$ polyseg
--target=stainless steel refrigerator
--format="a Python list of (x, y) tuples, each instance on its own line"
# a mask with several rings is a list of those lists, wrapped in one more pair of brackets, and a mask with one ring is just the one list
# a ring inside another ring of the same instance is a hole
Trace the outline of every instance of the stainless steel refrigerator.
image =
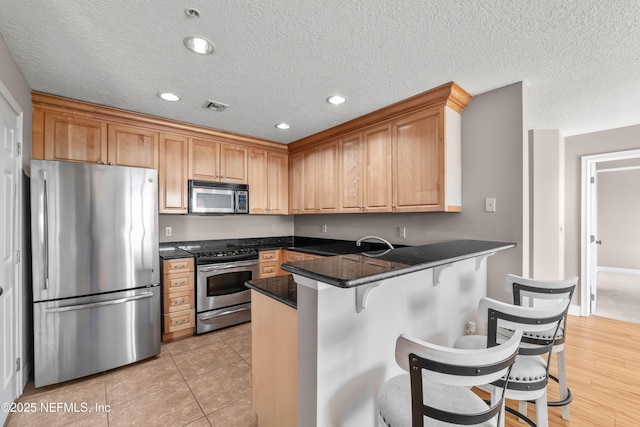
[(158, 238), (158, 186), (157, 171), (149, 169), (54, 161), (31, 160), (31, 200), (33, 275), (34, 359), (35, 386), (39, 387), (97, 373), (160, 354), (160, 302)]

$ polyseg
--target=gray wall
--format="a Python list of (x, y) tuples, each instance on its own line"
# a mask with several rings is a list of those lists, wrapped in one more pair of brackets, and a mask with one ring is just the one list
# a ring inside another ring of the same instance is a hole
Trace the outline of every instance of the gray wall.
[[(14, 60), (1, 34), (0, 35), (0, 81), (6, 87), (23, 111), (23, 145), (22, 158), (23, 168), (28, 172), (28, 165), (31, 157), (32, 121), (31, 90)], [(31, 331), (31, 309), (30, 298), (31, 276), (31, 265), (28, 256), (23, 256), (22, 268), (23, 282), (22, 296), (23, 302), (23, 330), (22, 345), (24, 369), (23, 387), (30, 376), (30, 360), (32, 336)], [(22, 254), (30, 253), (29, 231), (30, 225), (29, 219), (30, 211), (28, 207), (28, 181), (24, 175), (22, 185), (23, 190), (22, 199), (22, 231), (23, 241), (20, 249)], [(6, 203), (2, 199), (0, 203)]]
[[(528, 224), (528, 185), (528, 168), (526, 96), (526, 88), (521, 82), (476, 96), (462, 113), (462, 195), (463, 211), (459, 213), (348, 214), (322, 215), (296, 215), (295, 220), (295, 234), (301, 236), (355, 240), (365, 235), (374, 234), (387, 239), (393, 243), (415, 245), (464, 238), (515, 242), (518, 246), (490, 257), (488, 261), (489, 277), (489, 296), (504, 300), (508, 299), (503, 287), (503, 278), (506, 273), (528, 274)], [(486, 197), (496, 197), (496, 213), (488, 213), (484, 211)], [(397, 238), (397, 228), (401, 226), (407, 227), (407, 238)], [(327, 233), (321, 233), (322, 224), (327, 224)]]
[[(237, 215), (215, 216), (179, 215), (159, 215), (159, 242), (173, 242), (197, 240), (209, 240), (239, 238), (250, 238), (284, 236), (290, 236), (294, 234), (294, 216), (264, 215)], [(165, 236), (165, 227), (172, 227), (172, 237)]]
[[(565, 214), (565, 276), (569, 277), (575, 275), (580, 276), (581, 246), (581, 156), (629, 150), (640, 148), (640, 125), (626, 127), (579, 135), (565, 137), (565, 189), (566, 193)], [(578, 287), (574, 296), (574, 301), (580, 301), (580, 288)]]
[(602, 245), (598, 249), (598, 266), (616, 268), (640, 270), (640, 169), (611, 171), (598, 173), (598, 239), (602, 241)]

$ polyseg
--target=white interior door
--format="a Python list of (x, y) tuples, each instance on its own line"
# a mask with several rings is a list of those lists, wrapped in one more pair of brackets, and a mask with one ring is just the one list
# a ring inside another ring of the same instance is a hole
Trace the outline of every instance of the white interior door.
[[(19, 279), (19, 267), (16, 263), (16, 243), (20, 238), (17, 224), (18, 218), (18, 180), (22, 178), (19, 174), (20, 169), (17, 148), (19, 130), (18, 125), (19, 117), (0, 91), (0, 171), (1, 175), (0, 192), (0, 303), (0, 402), (13, 402), (18, 396), (18, 379), (16, 373), (16, 361), (19, 353), (18, 342), (18, 304), (20, 288), (17, 284)], [(0, 410), (0, 426), (9, 414)]]

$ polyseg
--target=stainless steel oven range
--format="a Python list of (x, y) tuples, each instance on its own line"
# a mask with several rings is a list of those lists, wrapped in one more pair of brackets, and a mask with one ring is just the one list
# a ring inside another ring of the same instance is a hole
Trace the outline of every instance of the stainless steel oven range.
[(186, 246), (180, 248), (194, 254), (196, 263), (196, 335), (238, 324), (251, 321), (251, 312), (250, 291), (244, 286), (245, 281), (258, 278), (258, 251), (253, 248), (224, 248), (203, 246)]

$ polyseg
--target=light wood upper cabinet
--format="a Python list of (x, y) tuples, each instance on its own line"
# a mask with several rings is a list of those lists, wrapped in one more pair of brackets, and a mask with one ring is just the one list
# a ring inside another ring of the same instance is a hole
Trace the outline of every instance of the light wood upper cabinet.
[(95, 163), (158, 169), (158, 133), (148, 129), (116, 124), (108, 124), (101, 120), (48, 111), (44, 115), (44, 159), (49, 160)]
[[(267, 152), (267, 164), (268, 200), (269, 213), (274, 214), (288, 214), (288, 196), (289, 192), (288, 185), (288, 155), (284, 153)], [(250, 186), (250, 196), (252, 191)]]
[(290, 186), (296, 187), (294, 192), (302, 202), (302, 213), (325, 213), (338, 212), (339, 183), (338, 178), (338, 141), (331, 142), (302, 152), (302, 163), (301, 176), (290, 180)]
[[(313, 157), (319, 147), (330, 146), (334, 140), (339, 139), (339, 159), (337, 168), (339, 177), (338, 212), (426, 212), (430, 211), (461, 212), (461, 113), (471, 99), (470, 95), (454, 83), (450, 82), (439, 87), (375, 111), (342, 124), (289, 144), (292, 169), (290, 184), (292, 199), (295, 195), (300, 198), (290, 203), (292, 207), (302, 199), (304, 212), (332, 212), (331, 208), (322, 211), (319, 192), (332, 194), (335, 174), (328, 161), (322, 164)], [(296, 155), (304, 160), (301, 167), (293, 160)], [(319, 187), (313, 187), (312, 176), (320, 176), (322, 180), (315, 180)], [(295, 183), (294, 177), (304, 182), (305, 187)]]
[(289, 156), (289, 212), (292, 214), (302, 214), (304, 196), (304, 164), (305, 152), (298, 152), (300, 153), (293, 154)]
[(189, 143), (189, 178), (197, 180), (216, 181), (245, 184), (248, 182), (248, 151), (246, 147), (238, 145), (224, 143), (213, 140), (205, 139), (192, 138)]
[(340, 139), (340, 157), (339, 161), (340, 187), (340, 212), (391, 212), (392, 185), (391, 168), (391, 129), (389, 124), (368, 129), (359, 133)]
[(188, 165), (188, 137), (175, 134), (160, 133), (159, 138), (160, 143), (159, 156), (159, 213), (187, 213), (188, 209), (188, 188), (187, 183), (188, 173), (187, 169)]
[(439, 211), (444, 210), (444, 120), (442, 108), (435, 108), (414, 114), (402, 119), (394, 121), (392, 128), (393, 135), (394, 207), (394, 212)]
[(259, 149), (250, 149), (248, 154), (249, 184), (249, 212), (252, 214), (288, 214), (288, 156), (284, 153), (277, 153)]
[(159, 160), (158, 137), (158, 132), (153, 131), (148, 129), (122, 125), (110, 124), (108, 127), (108, 163), (116, 165), (158, 169)]
[[(89, 118), (47, 111), (44, 115), (44, 160), (68, 161), (98, 163), (104, 163), (108, 162), (107, 151), (107, 124), (102, 121)], [(39, 124), (34, 122), (34, 133)]]

